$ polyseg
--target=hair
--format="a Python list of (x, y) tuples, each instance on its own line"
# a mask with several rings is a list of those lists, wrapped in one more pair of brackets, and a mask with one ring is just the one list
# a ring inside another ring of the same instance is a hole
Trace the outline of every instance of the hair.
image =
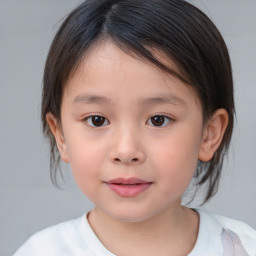
[[(126, 53), (140, 58), (149, 61), (162, 70), (177, 77), (195, 90), (202, 106), (204, 124), (208, 121), (216, 110), (220, 108), (226, 109), (229, 115), (229, 122), (220, 146), (210, 161), (201, 163), (195, 172), (198, 187), (207, 183), (207, 188), (204, 203), (210, 199), (217, 191), (224, 157), (228, 149), (232, 134), (235, 110), (234, 106), (232, 70), (230, 59), (226, 45), (220, 33), (214, 24), (204, 13), (194, 6), (183, 0), (86, 0), (69, 14), (60, 27), (54, 39), (50, 48), (44, 70), (41, 113), (42, 119), (43, 132), (49, 140), (51, 149), (50, 165), (52, 181), (56, 186), (60, 157), (53, 134), (51, 132), (46, 120), (46, 115), (50, 111), (61, 124), (61, 106), (64, 87), (72, 74), (85, 56), (96, 43), (106, 40), (110, 40)], [(156, 57), (153, 50), (161, 52), (174, 62), (180, 71), (173, 70)]]

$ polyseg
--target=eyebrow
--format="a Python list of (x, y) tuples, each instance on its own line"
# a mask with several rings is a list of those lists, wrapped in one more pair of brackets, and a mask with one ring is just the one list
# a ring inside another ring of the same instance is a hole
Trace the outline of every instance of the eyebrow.
[[(153, 97), (139, 99), (139, 104), (144, 106), (165, 104), (178, 105), (185, 105), (186, 103), (184, 100), (177, 96), (173, 95), (163, 95), (159, 96)], [(79, 95), (74, 99), (73, 103), (92, 104), (111, 104), (111, 100), (108, 98), (104, 96), (90, 95)]]
[(74, 99), (73, 103), (77, 103), (92, 104), (109, 104), (111, 103), (110, 99), (109, 99), (104, 96), (88, 95), (79, 95)]
[(177, 96), (173, 95), (163, 95), (161, 96), (153, 97), (142, 99), (140, 102), (141, 105), (154, 105), (163, 104), (180, 105), (184, 105), (187, 103), (184, 100)]

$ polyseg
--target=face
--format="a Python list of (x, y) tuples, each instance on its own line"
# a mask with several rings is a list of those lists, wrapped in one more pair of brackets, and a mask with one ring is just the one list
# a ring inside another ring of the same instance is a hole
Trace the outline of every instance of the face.
[[(197, 163), (203, 136), (203, 123), (201, 106), (194, 91), (178, 79), (164, 73), (151, 64), (137, 58), (131, 57), (109, 42), (96, 47), (85, 58), (69, 81), (64, 92), (61, 110), (61, 121), (63, 138), (57, 138), (60, 151), (63, 160), (70, 163), (75, 180), (82, 191), (95, 205), (98, 210), (115, 219), (131, 222), (142, 221), (168, 210), (179, 207), (181, 197), (188, 185), (193, 175)], [(169, 61), (172, 68), (176, 69), (175, 65)]]

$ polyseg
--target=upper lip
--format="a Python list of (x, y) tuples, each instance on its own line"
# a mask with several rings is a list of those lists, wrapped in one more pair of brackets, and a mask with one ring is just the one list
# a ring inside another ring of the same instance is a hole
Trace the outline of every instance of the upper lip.
[(129, 179), (123, 178), (115, 178), (117, 179), (113, 179), (106, 182), (106, 183), (111, 184), (125, 184), (129, 185), (134, 184), (143, 184), (152, 183), (152, 182), (147, 181), (137, 178), (127, 178)]

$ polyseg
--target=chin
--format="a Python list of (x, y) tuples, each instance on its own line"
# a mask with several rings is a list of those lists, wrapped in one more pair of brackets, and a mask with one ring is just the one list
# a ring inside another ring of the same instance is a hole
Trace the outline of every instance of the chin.
[(120, 211), (117, 213), (109, 213), (109, 216), (113, 219), (123, 222), (131, 223), (135, 223), (142, 222), (147, 220), (151, 217), (152, 217), (148, 212), (144, 212), (136, 210), (137, 211), (133, 211), (131, 210), (127, 211), (127, 209), (124, 211)]

